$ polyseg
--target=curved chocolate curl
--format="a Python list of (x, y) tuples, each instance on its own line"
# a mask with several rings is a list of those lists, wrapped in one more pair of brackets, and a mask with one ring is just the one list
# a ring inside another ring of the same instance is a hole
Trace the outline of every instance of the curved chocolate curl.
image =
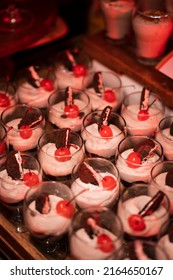
[(49, 197), (50, 196), (46, 193), (43, 193), (41, 194), (37, 197), (35, 202), (36, 208), (36, 210), (40, 212), (42, 214), (48, 214), (50, 212), (51, 208)]
[(110, 114), (112, 110), (112, 107), (110, 106), (106, 106), (103, 110), (100, 116), (100, 118), (98, 124), (98, 130), (100, 130), (100, 128), (104, 125), (109, 125)]
[(102, 95), (104, 92), (105, 91), (104, 88), (102, 73), (103, 72), (99, 71), (95, 73), (93, 79), (93, 86), (96, 93), (100, 93)]
[(149, 89), (144, 87), (141, 93), (140, 106), (140, 110), (146, 110), (147, 112), (149, 105), (149, 97), (150, 91)]

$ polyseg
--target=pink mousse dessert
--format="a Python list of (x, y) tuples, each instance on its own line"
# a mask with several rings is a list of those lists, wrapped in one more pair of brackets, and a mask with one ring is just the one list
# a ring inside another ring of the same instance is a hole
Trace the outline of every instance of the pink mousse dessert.
[(43, 114), (41, 110), (37, 108), (33, 107), (28, 107), (28, 106), (23, 104), (23, 105), (18, 104), (14, 106), (10, 107), (3, 111), (3, 112), (1, 116), (1, 120), (7, 131), (6, 143), (7, 143), (12, 146), (14, 150), (21, 151), (26, 151), (34, 149), (37, 147), (38, 140), (41, 135), (43, 134), (45, 125), (45, 119)]
[(90, 59), (83, 51), (78, 48), (73, 48), (75, 49), (68, 49), (63, 51), (59, 53), (57, 57), (57, 61), (55, 65), (54, 71), (56, 79), (56, 86), (59, 88), (65, 88), (68, 86), (78, 89), (82, 89), (83, 85), (82, 84), (83, 77), (87, 74), (90, 69), (92, 64)]
[(155, 193), (151, 191), (151, 187), (144, 185), (144, 188), (149, 188), (148, 193), (145, 193), (141, 191), (143, 187), (137, 185), (130, 187), (132, 192), (134, 192), (134, 194), (125, 199), (123, 198), (126, 197), (125, 192), (128, 193), (125, 191), (123, 196), (120, 200), (118, 206), (118, 215), (119, 215), (123, 225), (124, 231), (127, 235), (127, 239), (136, 238), (146, 238), (151, 239), (156, 237), (160, 232), (162, 226), (169, 218), (169, 201), (166, 195), (161, 191), (155, 191)]
[(158, 131), (155, 136), (156, 140), (161, 144), (163, 148), (163, 152), (166, 159), (169, 160), (173, 160), (173, 116), (168, 116), (161, 120), (159, 124), (159, 128)]
[(0, 200), (1, 200), (6, 203), (17, 203), (23, 201), (26, 193), (29, 189), (35, 185), (37, 185), (42, 179), (40, 166), (37, 160), (32, 156), (28, 154), (22, 154), (19, 152), (13, 151), (8, 154), (6, 164), (6, 168), (0, 171), (0, 176), (1, 180), (0, 187)]
[(128, 134), (133, 135), (145, 135), (150, 137), (154, 135), (157, 131), (158, 129), (158, 125), (160, 121), (164, 116), (165, 110), (164, 106), (158, 97), (147, 88), (143, 88), (142, 92), (135, 92), (128, 95), (124, 98), (124, 100), (122, 104), (121, 112), (121, 116), (125, 119), (127, 127), (127, 130)]
[(72, 175), (72, 180), (71, 189), (74, 195), (76, 203), (80, 208), (85, 208), (99, 206), (111, 207), (115, 204), (118, 199), (119, 195), (119, 176), (118, 171), (113, 164), (109, 161), (105, 159), (99, 158), (87, 158), (77, 166), (74, 169)]
[(21, 77), (16, 78), (17, 89), (16, 93), (20, 102), (20, 103), (24, 103), (28, 105), (37, 107), (38, 108), (46, 108), (48, 104), (48, 97), (55, 91), (55, 87), (54, 82), (55, 79), (52, 73), (48, 68), (46, 69), (40, 70), (40, 68), (36, 66), (31, 66), (26, 69), (25, 68), (24, 74), (20, 72)]
[(125, 122), (123, 118), (119, 115), (113, 112), (112, 111), (112, 107), (108, 106), (102, 110), (98, 110), (93, 112), (89, 114), (84, 118), (82, 130), (81, 135), (85, 143), (85, 147), (87, 154), (91, 157), (93, 156), (106, 158), (109, 159), (115, 156), (115, 152), (120, 142), (125, 136)]
[(122, 84), (120, 79), (119, 76), (112, 72), (106, 71), (98, 71), (94, 72), (91, 72), (86, 75), (83, 80), (83, 84), (85, 91), (88, 95), (90, 99), (93, 112), (95, 110), (102, 110), (107, 106), (111, 106), (114, 111), (115, 111), (120, 107), (123, 97), (123, 92), (121, 88)]
[(118, 149), (118, 153), (116, 161), (116, 166), (119, 171), (121, 180), (122, 180), (123, 184), (127, 185), (135, 182), (145, 182), (145, 183), (149, 182), (151, 177), (150, 172), (153, 166), (157, 163), (163, 160), (162, 157), (163, 153), (162, 148), (159, 143), (152, 139), (146, 137), (138, 136), (128, 136), (119, 143)]
[(90, 100), (87, 94), (83, 91), (69, 87), (64, 88), (66, 89), (61, 89), (54, 93), (50, 96), (48, 101), (49, 105), (48, 112), (48, 118), (50, 123), (54, 126), (60, 128), (69, 128), (74, 131), (77, 132), (81, 130), (83, 119), (91, 110)]
[(31, 234), (38, 238), (43, 238), (47, 236), (51, 237), (52, 236), (60, 238), (63, 234), (67, 233), (70, 226), (71, 220), (75, 212), (75, 207), (73, 202), (70, 202), (70, 199), (72, 199), (72, 195), (69, 188), (65, 185), (61, 183), (49, 181), (45, 181), (37, 186), (30, 189), (27, 193), (25, 197), (24, 206), (24, 218), (25, 224)]
[(67, 176), (71, 174), (74, 167), (76, 165), (82, 161), (84, 157), (84, 148), (83, 141), (79, 134), (73, 132), (68, 129), (61, 129), (63, 130), (58, 130), (48, 133), (43, 134), (38, 143), (38, 158), (44, 172), (46, 176), (50, 177), (59, 178), (63, 176)]
[(166, 45), (171, 34), (173, 29), (173, 20), (171, 16), (166, 12), (163, 12), (159, 10), (146, 10), (142, 12), (141, 11), (137, 11), (134, 17), (132, 22), (136, 40), (137, 44), (137, 55), (140, 57), (150, 59), (157, 58), (161, 56), (165, 50), (166, 46)]
[(72, 221), (71, 226), (69, 232), (70, 252), (72, 256), (76, 259), (81, 260), (98, 260), (113, 259), (116, 252), (120, 247), (122, 243), (122, 237), (123, 231), (122, 226), (120, 220), (114, 213), (107, 209), (102, 208), (99, 210), (93, 210), (91, 213), (90, 210), (77, 213)]

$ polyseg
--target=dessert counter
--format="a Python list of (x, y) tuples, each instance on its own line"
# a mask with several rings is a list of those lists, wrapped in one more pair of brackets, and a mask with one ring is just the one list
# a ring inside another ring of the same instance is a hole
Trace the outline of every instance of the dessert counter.
[(173, 80), (159, 71), (153, 66), (148, 66), (140, 64), (137, 60), (135, 53), (135, 49), (134, 42), (128, 44), (122, 45), (117, 45), (106, 38), (104, 32), (99, 32), (99, 33), (85, 37), (83, 46), (86, 53), (93, 58), (94, 58), (100, 62), (104, 65), (120, 74), (125, 74), (140, 83), (149, 87), (162, 98), (163, 102), (169, 107), (173, 108)]

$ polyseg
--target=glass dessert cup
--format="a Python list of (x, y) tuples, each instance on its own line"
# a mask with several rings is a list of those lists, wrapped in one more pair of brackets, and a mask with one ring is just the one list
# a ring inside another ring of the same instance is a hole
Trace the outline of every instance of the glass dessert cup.
[(122, 102), (124, 95), (124, 93), (122, 89), (122, 84), (121, 80), (119, 76), (113, 72), (109, 71), (95, 71), (87, 74), (83, 79), (83, 87), (85, 91), (88, 95), (90, 99), (91, 105), (93, 111), (97, 110), (101, 110), (108, 106), (108, 105), (112, 107), (113, 111), (117, 111), (119, 108)]
[[(45, 178), (52, 180), (61, 181), (65, 182), (68, 185), (71, 179), (71, 174), (74, 167), (76, 165), (82, 161), (84, 157), (84, 146), (83, 141), (80, 135), (74, 132), (67, 129), (58, 129), (60, 130), (55, 130), (51, 132), (47, 132), (42, 135), (38, 142), (38, 158), (40, 163), (42, 167)], [(69, 139), (66, 144), (67, 137)], [(65, 138), (65, 142), (63, 141)]]
[(102, 0), (101, 3), (101, 7), (105, 22), (105, 29), (106, 37), (110, 39), (114, 42), (118, 44), (125, 43), (132, 30), (131, 31), (132, 14), (135, 4), (133, 0), (116, 0), (112, 1), (108, 0)]
[(173, 28), (173, 19), (171, 13), (168, 9), (171, 5), (171, 0), (165, 1), (154, 1), (154, 6), (152, 0), (147, 3), (143, 1), (139, 1), (136, 7), (136, 11), (134, 13), (132, 21), (133, 29), (136, 42), (136, 53), (138, 61), (143, 64), (150, 65), (155, 65), (161, 59), (165, 52), (167, 45), (168, 41), (171, 36)]
[(53, 70), (51, 66), (50, 67), (42, 65), (36, 66), (32, 65), (28, 67), (19, 71), (15, 77), (16, 93), (18, 97), (20, 103), (24, 103), (29, 106), (32, 106), (43, 109), (47, 108), (48, 104), (48, 99), (51, 94), (56, 90), (55, 83), (55, 78)]
[(9, 151), (9, 148), (7, 144), (6, 145), (6, 140), (7, 132), (5, 128), (1, 123), (0, 125), (0, 171), (4, 169), (4, 166), (6, 162), (7, 155)]
[(160, 245), (161, 249), (167, 253), (168, 257), (169, 260), (173, 260), (173, 228), (173, 217), (168, 220), (168, 221), (163, 224), (159, 235), (158, 236), (158, 240), (157, 242), (159, 247)]
[(119, 173), (115, 165), (106, 159), (102, 158), (86, 158), (79, 164), (74, 167), (72, 174), (72, 178), (71, 189), (74, 195), (76, 203), (80, 209), (85, 209), (91, 207), (96, 207), (103, 206), (108, 208), (112, 208), (117, 203), (119, 196), (120, 188), (120, 184)]
[(165, 253), (161, 246), (158, 245), (157, 242), (144, 240), (140, 240), (136, 239), (138, 240), (131, 241), (124, 243), (122, 247), (119, 250), (116, 255), (116, 259), (119, 260), (167, 260), (168, 258), (166, 252)]
[(17, 104), (17, 105), (9, 107), (10, 108), (5, 109), (1, 115), (1, 121), (4, 126), (8, 132), (7, 135), (6, 139), (6, 143), (11, 146), (14, 150), (24, 152), (35, 152), (37, 145), (39, 137), (43, 134), (45, 126), (45, 118), (43, 112), (38, 108), (32, 106), (28, 106), (24, 104)]
[(141, 182), (148, 183), (151, 177), (150, 173), (153, 166), (159, 162), (163, 161), (163, 150), (161, 145), (155, 140), (146, 136), (141, 136), (135, 135), (133, 136), (127, 136), (119, 143), (118, 148), (116, 154), (116, 159), (115, 163), (120, 175), (120, 179), (122, 183), (125, 187), (129, 187), (133, 183)]
[(163, 152), (166, 159), (169, 160), (173, 160), (173, 116), (168, 116), (164, 118), (159, 122), (159, 127), (158, 131), (155, 136), (156, 140), (161, 144), (163, 148)]
[(8, 2), (6, 8), (5, 8), (0, 11), (0, 30), (4, 32), (20, 32), (26, 30), (33, 25), (33, 24), (35, 20), (34, 15), (29, 11), (17, 5), (16, 1), (10, 0), (12, 1), (6, 1)]
[(25, 227), (23, 221), (23, 201), (27, 191), (31, 188), (39, 183), (42, 179), (42, 171), (39, 163), (35, 157), (30, 154), (13, 151), (7, 155), (7, 159), (3, 169), (0, 170), (0, 200), (3, 205), (9, 210), (9, 219), (13, 222), (16, 227), (16, 231), (20, 233), (25, 231)]
[(53, 60), (56, 61), (54, 65), (54, 71), (56, 79), (56, 86), (59, 88), (65, 88), (68, 86), (78, 89), (82, 90), (83, 88), (82, 82), (83, 78), (87, 73), (91, 71), (92, 63), (92, 61), (90, 57), (82, 50), (76, 47), (77, 48), (72, 49), (68, 49), (58, 53), (57, 57)]
[(72, 218), (75, 212), (75, 205), (72, 193), (70, 189), (64, 184), (60, 182), (50, 181), (44, 181), (39, 184), (28, 191), (25, 197), (24, 204), (23, 215), (24, 213), (24, 220), (26, 227), (30, 233), (32, 239), (40, 248), (44, 252), (48, 254), (54, 254), (53, 256), (57, 259), (64, 259), (67, 254), (67, 244), (63, 240), (63, 238), (67, 233), (69, 229)]
[(110, 112), (109, 119), (109, 126), (112, 132), (110, 137), (108, 134), (101, 135), (99, 131), (99, 127), (98, 125), (100, 121), (103, 111), (101, 110), (97, 110), (95, 111), (90, 113), (84, 118), (82, 127), (81, 131), (81, 135), (84, 141), (85, 145), (85, 150), (88, 157), (100, 157), (105, 158), (109, 160), (113, 160), (114, 162), (115, 156), (115, 152), (121, 140), (125, 138), (126, 132), (126, 124), (124, 119), (118, 114), (114, 112)]
[(161, 228), (164, 223), (169, 220), (170, 202), (167, 196), (161, 191), (151, 185), (147, 184), (138, 183), (124, 190), (119, 200), (117, 213), (119, 216), (123, 225), (124, 231), (124, 237), (126, 241), (138, 239), (144, 239), (149, 240), (156, 241)]
[(162, 191), (167, 195), (170, 201), (170, 215), (173, 215), (173, 181), (172, 177), (173, 171), (173, 161), (166, 161), (165, 159), (165, 161), (157, 163), (156, 166), (155, 164), (151, 170), (151, 182), (150, 180), (151, 185), (155, 186)]
[[(79, 132), (81, 129), (83, 119), (90, 111), (91, 113), (91, 107), (90, 100), (88, 96), (84, 91), (69, 87), (66, 88), (58, 90), (49, 97), (48, 102), (48, 119), (54, 128), (70, 128), (72, 131)], [(73, 95), (69, 96), (69, 102), (68, 99), (68, 95), (69, 95), (71, 94)]]
[(1, 77), (0, 80), (0, 115), (3, 111), (3, 110), (7, 108), (16, 104), (17, 102), (16, 89), (15, 87), (9, 79), (10, 78)]
[(124, 99), (121, 108), (121, 116), (125, 119), (127, 128), (127, 133), (130, 135), (141, 135), (150, 136), (148, 137), (154, 136), (156, 132), (158, 129), (158, 125), (160, 121), (164, 116), (165, 110), (165, 108), (163, 104), (158, 96), (151, 92), (150, 93), (148, 101), (148, 106), (147, 115), (143, 116), (139, 113), (141, 112), (140, 108), (141, 92), (135, 92), (128, 94)]
[(69, 235), (70, 253), (74, 259), (81, 260), (101, 260), (114, 259), (116, 252), (121, 246), (122, 244), (123, 230), (121, 222), (118, 216), (116, 215), (110, 210), (104, 207), (97, 207), (95, 208), (89, 208), (82, 211), (77, 212), (73, 219), (69, 231)]

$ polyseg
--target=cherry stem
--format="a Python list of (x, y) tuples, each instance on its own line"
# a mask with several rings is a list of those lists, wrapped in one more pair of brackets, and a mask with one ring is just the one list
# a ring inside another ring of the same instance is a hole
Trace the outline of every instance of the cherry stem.
[(144, 207), (140, 210), (138, 214), (142, 216), (143, 217), (148, 216), (146, 215), (151, 215), (159, 206), (164, 197), (164, 193), (162, 191), (158, 191)]
[(74, 199), (83, 193), (89, 190), (90, 189), (84, 189), (78, 193), (77, 194), (72, 197), (74, 198), (72, 198), (68, 201), (66, 205), (68, 206)]
[(39, 118), (29, 125), (31, 129), (33, 126), (34, 126), (42, 120), (42, 116), (39, 116)]
[(147, 110), (155, 103), (158, 98), (157, 96), (151, 103), (151, 104), (148, 105), (148, 109)]

